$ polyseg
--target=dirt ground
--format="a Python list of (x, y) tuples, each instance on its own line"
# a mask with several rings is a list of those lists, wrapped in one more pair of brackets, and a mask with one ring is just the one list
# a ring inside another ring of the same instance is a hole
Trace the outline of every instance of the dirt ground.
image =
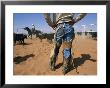
[[(13, 46), (14, 51), (13, 68), (13, 74), (16, 75), (63, 75), (62, 70), (62, 56), (63, 58), (62, 51), (62, 46), (61, 46), (59, 54), (57, 59), (56, 68), (57, 68), (56, 71), (51, 71), (49, 68), (49, 57), (51, 50), (53, 47), (53, 43), (49, 43), (46, 39), (43, 39), (42, 41), (38, 38), (31, 39), (27, 38), (29, 39), (25, 39), (25, 43), (24, 47), (23, 45), (16, 44), (18, 45)], [(76, 36), (72, 44), (73, 45), (72, 52), (73, 58), (75, 69), (74, 68), (69, 71), (66, 75), (97, 75), (97, 40), (95, 40), (88, 38), (84, 38), (80, 36)]]

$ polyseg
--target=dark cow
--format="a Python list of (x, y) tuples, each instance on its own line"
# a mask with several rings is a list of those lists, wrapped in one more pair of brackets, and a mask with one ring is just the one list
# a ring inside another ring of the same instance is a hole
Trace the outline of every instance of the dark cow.
[(54, 39), (54, 33), (49, 34), (47, 33), (38, 33), (36, 37), (37, 38), (38, 36), (39, 40), (40, 38), (42, 42), (42, 39), (47, 39), (47, 41), (52, 42), (52, 39)]
[(47, 39), (48, 40), (52, 42), (52, 39), (54, 39), (54, 33), (48, 34), (46, 33), (45, 35)]
[(32, 35), (36, 35), (36, 39), (37, 38), (41, 39), (42, 42), (42, 39), (46, 39), (50, 41), (52, 41), (52, 40), (54, 37), (54, 33), (49, 33), (51, 34), (41, 32), (40, 30), (34, 30), (32, 33), (32, 29), (28, 28), (30, 27), (24, 27), (26, 28), (22, 28), (27, 31), (28, 31), (28, 37), (30, 37), (30, 35), (32, 40), (32, 36)]
[(91, 32), (92, 38), (96, 40), (97, 40), (97, 32)]
[(77, 35), (80, 36), (82, 35), (82, 32), (77, 32)]
[(97, 40), (97, 32), (89, 32), (89, 36), (90, 34), (92, 39)]
[(24, 39), (27, 38), (27, 35), (23, 34), (18, 34), (14, 33), (14, 44), (16, 44), (16, 40), (17, 41), (22, 44), (24, 45)]

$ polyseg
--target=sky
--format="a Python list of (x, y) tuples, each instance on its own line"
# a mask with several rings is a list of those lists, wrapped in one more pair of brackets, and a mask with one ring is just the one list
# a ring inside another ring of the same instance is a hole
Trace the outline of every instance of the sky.
[[(26, 33), (27, 32), (21, 29), (27, 26), (30, 28), (32, 28), (32, 24), (36, 25), (35, 26), (35, 29), (38, 30), (39, 30), (45, 33), (50, 33), (54, 32), (52, 28), (49, 26), (48, 25), (45, 20), (43, 13), (14, 13), (13, 16), (14, 27), (12, 28), (14, 28), (14, 32), (22, 33)], [(95, 13), (88, 13), (83, 19), (73, 25), (73, 26), (75, 29), (75, 31), (91, 31), (89, 30), (97, 31), (97, 14)]]

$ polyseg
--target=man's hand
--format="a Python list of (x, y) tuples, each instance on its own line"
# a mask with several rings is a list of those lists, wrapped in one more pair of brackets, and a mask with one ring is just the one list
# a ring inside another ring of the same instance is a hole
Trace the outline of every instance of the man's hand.
[(58, 26), (56, 25), (52, 25), (52, 27), (55, 31), (55, 28)]
[(70, 25), (74, 25), (75, 24), (75, 20), (73, 18), (72, 21), (69, 22)]

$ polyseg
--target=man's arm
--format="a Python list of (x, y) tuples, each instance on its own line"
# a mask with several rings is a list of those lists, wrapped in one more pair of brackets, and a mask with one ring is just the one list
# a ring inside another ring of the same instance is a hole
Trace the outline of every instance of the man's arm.
[(44, 13), (44, 15), (45, 19), (49, 26), (52, 26), (50, 27), (54, 28), (53, 22), (52, 22), (50, 17), (50, 13)]
[(75, 23), (77, 22), (86, 16), (86, 13), (81, 13), (74, 19)]

